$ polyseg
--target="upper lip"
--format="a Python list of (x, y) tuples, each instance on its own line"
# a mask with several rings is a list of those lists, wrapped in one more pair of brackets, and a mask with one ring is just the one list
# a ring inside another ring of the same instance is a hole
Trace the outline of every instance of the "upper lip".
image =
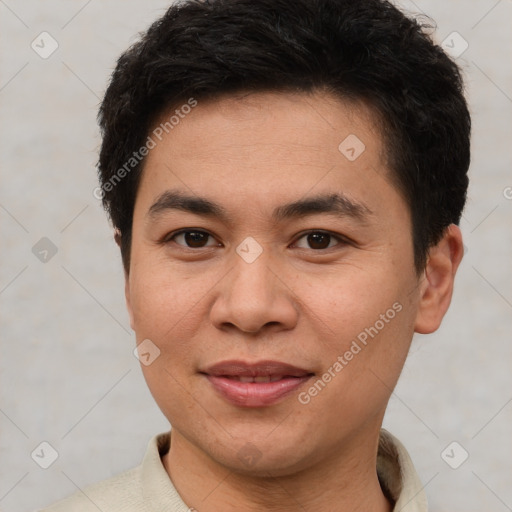
[(227, 360), (215, 364), (209, 367), (203, 372), (211, 376), (242, 376), (249, 377), (272, 376), (284, 376), (303, 377), (313, 374), (305, 369), (297, 367), (287, 363), (269, 360), (265, 360), (254, 362), (247, 362), (240, 360)]

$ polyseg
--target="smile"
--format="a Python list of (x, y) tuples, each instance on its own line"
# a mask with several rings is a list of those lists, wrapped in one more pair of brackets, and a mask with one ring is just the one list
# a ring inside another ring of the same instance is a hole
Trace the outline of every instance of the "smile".
[(263, 407), (272, 405), (277, 403), (295, 391), (313, 376), (312, 372), (289, 364), (275, 361), (262, 361), (254, 363), (247, 363), (243, 361), (235, 360), (215, 364), (202, 373), (207, 379), (216, 393), (229, 403), (241, 407)]

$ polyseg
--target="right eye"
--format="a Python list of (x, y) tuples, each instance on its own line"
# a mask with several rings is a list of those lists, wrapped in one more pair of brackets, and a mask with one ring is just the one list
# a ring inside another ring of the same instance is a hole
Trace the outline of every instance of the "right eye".
[[(204, 231), (189, 229), (184, 229), (167, 236), (165, 240), (166, 243), (173, 241), (178, 245), (187, 248), (201, 248), (214, 246), (218, 246), (221, 244), (215, 242), (215, 240), (212, 235)], [(213, 243), (208, 244), (208, 237), (211, 237)]]

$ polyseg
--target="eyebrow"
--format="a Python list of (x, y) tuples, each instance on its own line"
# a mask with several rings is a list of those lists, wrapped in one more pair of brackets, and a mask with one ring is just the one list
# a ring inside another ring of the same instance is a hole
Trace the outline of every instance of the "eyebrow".
[[(272, 215), (272, 219), (277, 222), (294, 218), (300, 218), (316, 214), (325, 213), (352, 218), (364, 223), (373, 213), (365, 204), (349, 198), (344, 193), (333, 193), (331, 194), (323, 194), (305, 198), (276, 207)], [(178, 190), (168, 190), (161, 194), (148, 210), (147, 215), (151, 220), (156, 220), (168, 210), (177, 210), (209, 217), (217, 218), (227, 224), (232, 223), (231, 217), (225, 208), (209, 199), (193, 195), (188, 195)]]

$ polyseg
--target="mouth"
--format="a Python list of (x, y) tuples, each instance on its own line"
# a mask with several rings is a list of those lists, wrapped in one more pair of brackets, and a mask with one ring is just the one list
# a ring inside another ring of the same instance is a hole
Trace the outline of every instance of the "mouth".
[(222, 377), (241, 382), (248, 383), (257, 383), (272, 382), (276, 382), (285, 378), (293, 377), (286, 375), (262, 375), (253, 377), (251, 376), (244, 376), (240, 375), (236, 376), (224, 375)]
[(263, 407), (275, 404), (295, 391), (312, 377), (314, 373), (302, 368), (276, 361), (263, 361), (251, 363), (235, 360), (218, 363), (201, 372), (220, 396), (232, 404), (241, 407)]

